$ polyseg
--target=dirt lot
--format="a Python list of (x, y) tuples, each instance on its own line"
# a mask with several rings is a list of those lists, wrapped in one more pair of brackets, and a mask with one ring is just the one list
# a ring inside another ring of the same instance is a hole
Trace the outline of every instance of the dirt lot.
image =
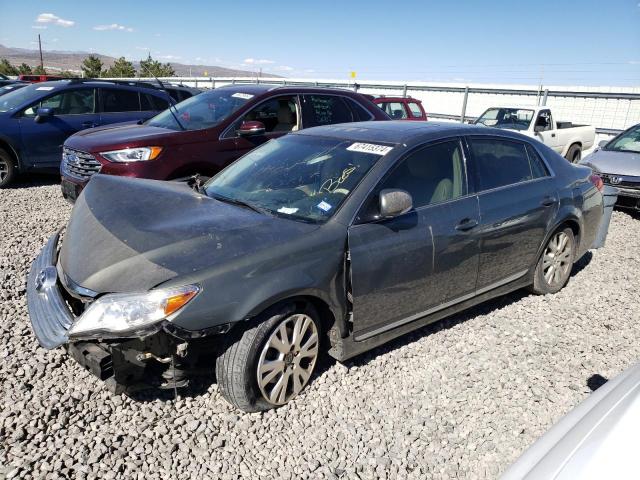
[(169, 394), (134, 400), (109, 394), (102, 384), (68, 358), (62, 349), (47, 351), (38, 346), (30, 330), (25, 297), (26, 270), (46, 239), (67, 221), (71, 209), (61, 198), (58, 185), (46, 178), (0, 192), (0, 472), (11, 478), (369, 478), (495, 478), (533, 441), (598, 385), (598, 376), (611, 378), (640, 358), (640, 217), (615, 211), (606, 247), (581, 259), (567, 288), (554, 296), (536, 297), (520, 292), (483, 305), (388, 344), (343, 365), (325, 359), (306, 392), (289, 405), (267, 413), (246, 415), (233, 410), (220, 396), (215, 382), (196, 385), (174, 401)]

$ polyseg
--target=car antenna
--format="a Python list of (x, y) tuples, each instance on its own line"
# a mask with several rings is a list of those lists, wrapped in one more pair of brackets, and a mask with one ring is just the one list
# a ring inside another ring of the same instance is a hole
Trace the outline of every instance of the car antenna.
[(163, 91), (168, 95), (169, 99), (169, 110), (172, 115), (181, 129), (182, 131), (187, 130), (180, 121), (176, 113), (179, 113), (175, 107), (173, 99), (162, 82), (159, 79), (147, 66), (143, 65), (142, 67), (147, 73), (153, 77), (160, 86)]

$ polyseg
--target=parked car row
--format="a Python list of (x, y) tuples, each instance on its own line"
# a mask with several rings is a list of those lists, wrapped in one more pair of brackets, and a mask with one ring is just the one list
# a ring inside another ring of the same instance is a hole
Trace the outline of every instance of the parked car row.
[(0, 96), (0, 188), (9, 185), (19, 173), (38, 171), (59, 171), (63, 144), (70, 135), (89, 128), (127, 121), (139, 122), (152, 117), (176, 101), (183, 100), (200, 91), (180, 86), (157, 86), (147, 82), (125, 81), (120, 82), (110, 81), (73, 79), (34, 83)]

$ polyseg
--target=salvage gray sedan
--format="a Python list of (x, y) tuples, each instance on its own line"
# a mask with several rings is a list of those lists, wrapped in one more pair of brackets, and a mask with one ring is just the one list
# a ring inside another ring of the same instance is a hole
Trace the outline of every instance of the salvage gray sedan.
[(544, 145), (513, 132), (456, 124), (378, 122), (319, 127), (293, 133), (257, 148), (201, 186), (96, 175), (76, 203), (62, 241), (54, 234), (34, 263), (28, 281), (28, 303), (33, 329), (41, 345), (49, 349), (64, 345), (72, 356), (117, 392), (131, 391), (142, 384), (170, 388), (185, 385), (193, 370), (214, 360), (219, 389), (228, 401), (247, 412), (286, 404), (308, 384), (322, 349), (342, 361), (393, 338), (488, 299), (526, 286), (538, 294), (556, 293), (568, 282), (573, 263), (591, 247), (602, 215), (601, 181), (588, 168), (572, 165)]
[(640, 123), (626, 130), (608, 142), (603, 141), (597, 150), (583, 159), (580, 163), (590, 167), (603, 179), (604, 183), (619, 188), (617, 206), (631, 209), (640, 210)]

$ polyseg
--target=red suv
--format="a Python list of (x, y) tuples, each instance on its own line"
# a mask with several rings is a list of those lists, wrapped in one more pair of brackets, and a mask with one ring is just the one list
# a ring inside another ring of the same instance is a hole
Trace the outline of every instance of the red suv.
[(372, 100), (386, 113), (394, 120), (404, 120), (427, 121), (427, 115), (420, 100), (409, 97), (378, 97)]
[(61, 168), (63, 197), (73, 202), (93, 174), (98, 173), (165, 180), (187, 177), (197, 173), (206, 176), (213, 175), (255, 147), (271, 139), (299, 129), (328, 124), (374, 120), (390, 120), (387, 115), (363, 95), (346, 90), (299, 87), (281, 87), (270, 85), (230, 85), (202, 93), (178, 104), (143, 122), (122, 124), (82, 131), (68, 138), (64, 144)]

